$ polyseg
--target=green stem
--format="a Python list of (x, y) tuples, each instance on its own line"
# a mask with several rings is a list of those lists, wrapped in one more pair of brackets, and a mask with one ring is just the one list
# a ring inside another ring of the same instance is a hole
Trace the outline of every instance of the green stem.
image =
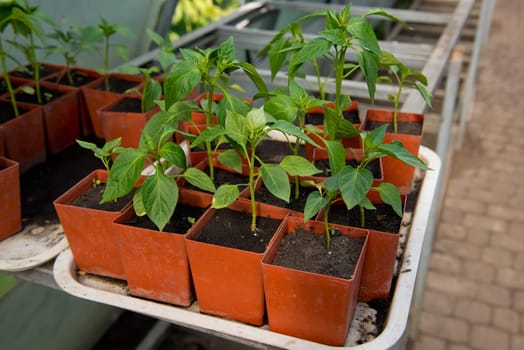
[[(208, 92), (207, 100), (207, 104), (205, 112), (206, 120), (206, 128), (211, 127), (212, 121), (212, 108), (214, 89), (213, 85), (210, 85)], [(212, 181), (214, 181), (214, 175), (213, 154), (211, 141), (206, 141), (205, 143), (208, 159), (209, 174)]]
[(6, 61), (6, 57), (0, 40), (0, 58), (2, 69), (4, 80), (5, 83), (10, 96), (10, 100), (12, 105), (15, 116), (19, 116), (19, 110), (17, 105), (15, 96), (13, 88), (9, 78)]
[(37, 100), (38, 104), (42, 105), (42, 98), (40, 86), (40, 66), (38, 60), (36, 56), (35, 49), (34, 40), (32, 35), (30, 35), (29, 38), (30, 42), (31, 54), (33, 73), (35, 84), (35, 88)]
[(402, 82), (396, 73), (395, 75), (399, 85), (394, 101), (394, 106), (393, 123), (394, 133), (397, 134), (398, 132), (398, 122), (397, 124), (398, 114), (399, 102), (402, 90)]
[(256, 208), (255, 189), (256, 185), (255, 180), (255, 173), (254, 169), (255, 159), (255, 153), (254, 148), (248, 159), (249, 159), (249, 182), (248, 184), (250, 193), (251, 203), (252, 215), (251, 230), (252, 232), (256, 232), (256, 221), (257, 213)]
[(104, 59), (104, 82), (105, 90), (108, 91), (110, 90), (109, 81), (109, 71), (108, 73), (109, 67), (109, 38), (105, 37)]
[(317, 83), (319, 91), (320, 99), (325, 100), (326, 97), (325, 94), (324, 88), (322, 83), (320, 69), (318, 63), (316, 59), (313, 59), (312, 62), (313, 66), (315, 70), (317, 81)]
[(365, 210), (363, 206), (359, 206), (361, 219), (361, 227), (364, 228), (366, 227), (365, 216)]
[(327, 250), (330, 250), (331, 239), (330, 235), (329, 224), (328, 225), (329, 217), (329, 213), (331, 205), (328, 205), (324, 213), (324, 226), (326, 238), (326, 244)]

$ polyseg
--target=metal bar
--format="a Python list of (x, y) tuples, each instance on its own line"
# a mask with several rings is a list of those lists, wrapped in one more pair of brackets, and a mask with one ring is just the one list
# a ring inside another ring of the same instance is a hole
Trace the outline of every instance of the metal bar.
[[(461, 32), (472, 9), (475, 0), (461, 0), (454, 12), (450, 21), (442, 33), (434, 50), (422, 71), (426, 76), (428, 80), (428, 87), (429, 91), (434, 92), (437, 86), (440, 81), (451, 53), (457, 42)], [(412, 91), (403, 104), (401, 110), (414, 113), (422, 113), (426, 110), (426, 105), (422, 97), (416, 91)]]
[(492, 15), (496, 0), (483, 0), (482, 7), (478, 24), (472, 53), (469, 66), (466, 80), (463, 89), (463, 96), (460, 109), (459, 120), (460, 125), (459, 130), (458, 140), (456, 144), (457, 149), (461, 147), (463, 142), (466, 123), (469, 118), (474, 99), (475, 84), (481, 50), (487, 38), (487, 34), (491, 23)]

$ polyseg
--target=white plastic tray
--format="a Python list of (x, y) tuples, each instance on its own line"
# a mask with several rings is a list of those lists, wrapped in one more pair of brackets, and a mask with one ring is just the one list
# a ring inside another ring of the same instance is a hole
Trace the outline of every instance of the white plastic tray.
[(61, 252), (68, 247), (68, 243), (66, 239), (60, 224), (52, 224), (41, 226), (34, 224), (28, 224), (23, 227), (23, 230), (1, 241), (0, 242), (0, 271), (9, 271), (14, 272), (28, 270), (44, 263), (54, 258)]
[(373, 311), (364, 303), (358, 304), (345, 347), (332, 347), (270, 331), (266, 326), (258, 327), (199, 313), (197, 301), (188, 308), (183, 308), (138, 298), (128, 295), (125, 282), (84, 274), (79, 274), (69, 248), (59, 255), (54, 264), (54, 276), (58, 285), (69, 294), (82, 298), (130, 310), (191, 328), (240, 338), (253, 342), (288, 349), (378, 349), (382, 350), (399, 348), (404, 345), (410, 306), (413, 294), (427, 223), (432, 213), (432, 203), (435, 195), (440, 169), (440, 160), (434, 152), (421, 146), (420, 155), (432, 170), (426, 172), (421, 187), (405, 245), (394, 293), (385, 327), (378, 336), (362, 344), (355, 344), (356, 339), (365, 334), (369, 317), (373, 318)]

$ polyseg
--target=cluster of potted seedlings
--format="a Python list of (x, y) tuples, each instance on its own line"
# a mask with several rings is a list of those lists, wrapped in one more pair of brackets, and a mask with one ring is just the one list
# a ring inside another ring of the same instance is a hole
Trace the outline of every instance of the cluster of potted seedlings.
[[(423, 116), (400, 113), (398, 108), (402, 86), (416, 87), (429, 104), (425, 77), (402, 64), (394, 56), (381, 50), (368, 17), (379, 16), (406, 25), (385, 10), (374, 9), (362, 16), (351, 16), (351, 5), (340, 11), (327, 10), (312, 13), (280, 31), (260, 54), (268, 56), (273, 74), (287, 67), (288, 86), (271, 91), (253, 65), (237, 60), (232, 37), (213, 48), (180, 48), (177, 59), (163, 61), (173, 64), (162, 78), (153, 77), (154, 68), (140, 68), (138, 92), (134, 97), (143, 113), (119, 117), (102, 114), (121, 97), (102, 103), (100, 98), (113, 93), (84, 86), (75, 97), (87, 105), (97, 103), (92, 124), (85, 123), (87, 116), (77, 118), (77, 124), (94, 126), (92, 132), (107, 141), (102, 146), (79, 140), (79, 145), (92, 150), (105, 167), (97, 169), (53, 202), (78, 268), (89, 273), (127, 281), (130, 294), (187, 308), (196, 299), (201, 312), (260, 326), (267, 321), (270, 330), (330, 345), (344, 345), (357, 300), (368, 301), (389, 296), (406, 195), (411, 191), (415, 167), (427, 170), (426, 165), (417, 157), (422, 131)], [(341, 90), (342, 82), (358, 69), (364, 73), (372, 102), (377, 80), (396, 80), (399, 94), (390, 97), (395, 106), (392, 111), (370, 110), (361, 121), (357, 103)], [(318, 97), (296, 82), (304, 67), (332, 66), (336, 90), (330, 101), (323, 91), (324, 82), (319, 73)], [(236, 96), (229, 78), (234, 71), (243, 72), (259, 91), (249, 99)], [(312, 17), (323, 17), (327, 27), (314, 39), (307, 41), (301, 33), (301, 22)], [(357, 63), (346, 62), (346, 53), (351, 49), (360, 57)], [(404, 125), (419, 127), (415, 134), (405, 134)], [(94, 80), (103, 83), (117, 75), (106, 74)], [(11, 134), (2, 123), (0, 135), (9, 138)], [(73, 134), (64, 147), (81, 138), (81, 134)], [(114, 31), (108, 29), (104, 35), (107, 40)], [(276, 155), (273, 146), (285, 152)], [(117, 125), (107, 134), (105, 127)], [(319, 126), (310, 121), (321, 118)], [(359, 118), (351, 122), (351, 113)], [(99, 28), (109, 25), (103, 20)]]

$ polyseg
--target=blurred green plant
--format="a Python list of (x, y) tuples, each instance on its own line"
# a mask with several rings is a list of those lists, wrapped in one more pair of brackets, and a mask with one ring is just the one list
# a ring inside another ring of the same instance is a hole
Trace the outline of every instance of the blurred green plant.
[(175, 36), (179, 36), (192, 31), (199, 27), (201, 27), (230, 13), (238, 7), (240, 2), (239, 0), (202, 0), (198, 1), (186, 0), (179, 0), (174, 15), (171, 29)]

